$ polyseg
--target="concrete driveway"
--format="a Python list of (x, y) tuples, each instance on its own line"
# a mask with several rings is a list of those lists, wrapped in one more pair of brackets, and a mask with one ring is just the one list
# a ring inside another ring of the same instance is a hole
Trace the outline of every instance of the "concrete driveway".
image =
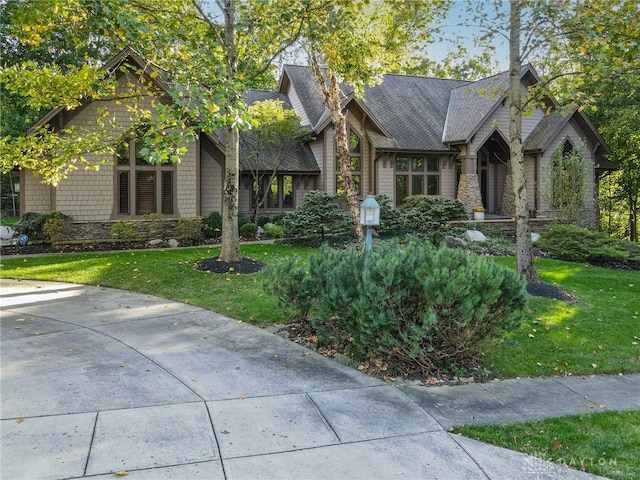
[[(510, 479), (587, 479), (593, 476), (446, 432), (451, 421), (437, 400), (438, 391), (415, 387), (399, 388), (342, 365), (259, 328), (193, 306), (121, 290), (70, 284), (2, 279), (1, 286), (1, 478), (10, 479), (114, 478), (116, 471), (132, 479)], [(499, 415), (509, 410), (508, 399), (494, 395), (488, 404), (486, 390), (471, 391), (452, 403), (455, 421), (485, 404), (484, 412)], [(523, 412), (503, 417), (513, 421), (524, 416)], [(451, 396), (451, 389), (444, 389), (444, 401)], [(640, 387), (640, 378), (629, 382)]]

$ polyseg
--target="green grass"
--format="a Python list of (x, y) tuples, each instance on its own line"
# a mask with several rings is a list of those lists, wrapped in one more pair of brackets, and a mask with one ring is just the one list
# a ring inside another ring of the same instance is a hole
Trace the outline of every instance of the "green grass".
[[(193, 249), (157, 250), (92, 254), (67, 254), (44, 256), (29, 256), (22, 258), (3, 257), (0, 269), (0, 277), (60, 281), (118, 288), (151, 294), (201, 307), (256, 324), (277, 323), (287, 320), (274, 299), (263, 292), (260, 274), (243, 275), (203, 273), (194, 269), (194, 264), (198, 261), (219, 255), (219, 248), (191, 248)], [(268, 264), (283, 256), (296, 254), (302, 257), (309, 255), (310, 249), (283, 247), (265, 244), (255, 244), (242, 246), (242, 255)]]
[[(536, 265), (541, 280), (557, 284), (576, 295), (578, 300), (573, 304), (539, 298), (531, 298), (526, 319), (522, 327), (503, 340), (487, 342), (482, 363), (495, 376), (500, 377), (627, 373), (640, 372), (640, 274), (636, 271), (611, 270), (580, 264), (550, 260), (537, 260)], [(67, 254), (18, 258), (4, 257), (0, 269), (0, 276), (8, 278), (36, 279), (100, 285), (148, 293), (202, 307), (242, 320), (258, 324), (281, 323), (287, 320), (274, 298), (264, 293), (260, 274), (244, 275), (222, 275), (199, 272), (192, 267), (196, 261), (219, 255), (218, 248), (201, 248), (90, 254)], [(304, 257), (314, 250), (263, 244), (251, 244), (242, 246), (243, 255), (266, 263), (294, 254)], [(495, 261), (514, 268), (514, 258), (496, 257)]]
[(472, 438), (549, 460), (576, 469), (618, 480), (640, 480), (640, 411), (624, 412), (608, 411), (608, 412), (570, 416), (502, 426), (492, 425), (481, 425), (454, 427), (455, 432)]
[[(486, 346), (483, 363), (494, 375), (502, 377), (531, 376), (548, 376), (562, 374), (598, 374), (631, 373), (640, 371), (640, 272), (616, 270), (560, 261), (543, 259), (536, 261), (536, 267), (541, 281), (557, 284), (578, 297), (574, 304), (540, 298), (530, 298), (529, 311), (521, 328), (501, 340), (489, 342)], [(514, 258), (499, 257), (494, 260), (506, 266), (514, 267)]]

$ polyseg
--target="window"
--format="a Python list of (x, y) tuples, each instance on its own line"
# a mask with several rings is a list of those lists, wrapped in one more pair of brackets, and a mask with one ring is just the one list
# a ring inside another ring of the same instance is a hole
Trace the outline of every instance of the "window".
[(118, 197), (116, 202), (118, 215), (142, 215), (156, 213), (170, 215), (174, 214), (175, 186), (175, 167), (174, 163), (151, 164), (142, 156), (141, 151), (144, 145), (140, 138), (133, 142), (129, 139), (122, 142), (117, 149), (117, 184), (116, 193)]
[[(294, 208), (294, 199), (293, 176), (289, 175), (279, 175), (273, 178), (272, 182), (268, 185), (263, 186), (261, 199), (266, 197), (263, 207), (267, 209)], [(255, 199), (252, 199), (252, 204), (255, 208)]]
[(396, 158), (395, 193), (396, 205), (400, 205), (407, 197), (415, 195), (439, 195), (440, 180), (439, 157), (399, 157)]
[[(360, 195), (361, 191), (361, 185), (362, 169), (361, 162), (362, 158), (361, 149), (361, 141), (359, 136), (351, 130), (348, 131), (350, 158), (350, 169), (357, 193)], [(344, 185), (344, 180), (341, 171), (340, 159), (338, 155), (336, 155), (336, 192), (342, 194), (346, 193)]]

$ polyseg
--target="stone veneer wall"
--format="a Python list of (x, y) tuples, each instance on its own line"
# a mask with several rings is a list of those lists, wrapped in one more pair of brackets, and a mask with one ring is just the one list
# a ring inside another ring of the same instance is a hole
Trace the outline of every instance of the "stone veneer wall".
[[(505, 235), (516, 235), (516, 220), (501, 220), (469, 221), (455, 221), (449, 222), (449, 225), (453, 227), (470, 227), (485, 233), (497, 231), (501, 231)], [(545, 231), (549, 225), (556, 223), (553, 219), (543, 219), (531, 218), (531, 231), (537, 233), (541, 233)]]
[[(118, 239), (111, 238), (110, 231), (118, 221), (90, 222), (76, 222), (72, 221), (67, 232), (62, 241), (74, 242), (90, 242), (94, 243), (103, 242), (111, 242)], [(141, 237), (142, 240), (176, 238), (181, 237), (178, 227), (178, 220), (124, 220), (137, 223), (137, 232)]]
[(479, 183), (478, 176), (477, 174), (460, 174), (457, 198), (462, 201), (469, 216), (469, 219), (473, 217), (474, 208), (479, 205), (483, 205)]

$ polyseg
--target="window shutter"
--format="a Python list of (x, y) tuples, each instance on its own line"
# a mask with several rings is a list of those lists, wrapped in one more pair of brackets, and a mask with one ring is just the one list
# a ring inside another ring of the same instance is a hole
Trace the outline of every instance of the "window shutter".
[(162, 174), (162, 191), (161, 189), (162, 214), (173, 214), (173, 172), (169, 171), (163, 171)]
[(118, 175), (118, 214), (130, 215), (130, 201), (129, 197), (130, 193), (129, 176), (129, 171), (121, 171)]
[(140, 215), (154, 213), (156, 212), (156, 184), (155, 172), (139, 171), (136, 176), (136, 189), (137, 193), (136, 202), (137, 207), (136, 210), (136, 214)]

